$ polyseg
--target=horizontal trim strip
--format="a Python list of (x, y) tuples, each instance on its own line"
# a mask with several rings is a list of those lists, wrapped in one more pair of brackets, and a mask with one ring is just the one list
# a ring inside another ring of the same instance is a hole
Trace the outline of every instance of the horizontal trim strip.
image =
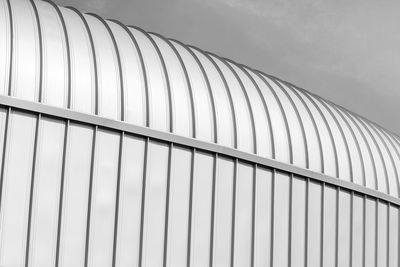
[(7, 96), (0, 96), (0, 105), (25, 111), (37, 113), (65, 120), (74, 121), (85, 124), (96, 125), (100, 127), (121, 131), (132, 134), (159, 140), (197, 149), (219, 154), (256, 164), (305, 177), (321, 182), (350, 190), (400, 206), (400, 199), (372, 189), (350, 182), (288, 164), (271, 159), (264, 158), (259, 156), (216, 144), (157, 130), (135, 125), (98, 116), (46, 105), (34, 102), (19, 99)]

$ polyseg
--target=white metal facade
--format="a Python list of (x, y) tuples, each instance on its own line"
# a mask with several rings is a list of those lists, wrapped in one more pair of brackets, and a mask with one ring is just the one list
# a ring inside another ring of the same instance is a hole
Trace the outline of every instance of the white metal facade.
[(399, 266), (400, 138), (364, 118), (285, 81), (215, 55), (114, 20), (105, 20), (94, 14), (83, 14), (74, 8), (57, 6), (50, 1), (0, 0), (0, 253), (0, 266), (302, 266)]

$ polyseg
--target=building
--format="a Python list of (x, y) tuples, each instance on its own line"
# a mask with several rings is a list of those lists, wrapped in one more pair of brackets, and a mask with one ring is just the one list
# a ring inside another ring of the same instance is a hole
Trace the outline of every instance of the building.
[(105, 20), (94, 14), (83, 14), (72, 7), (59, 7), (49, 1), (0, 0), (0, 266), (314, 266), (399, 266), (399, 208), (400, 138), (377, 125), (345, 109), (280, 79), (201, 50), (113, 20)]

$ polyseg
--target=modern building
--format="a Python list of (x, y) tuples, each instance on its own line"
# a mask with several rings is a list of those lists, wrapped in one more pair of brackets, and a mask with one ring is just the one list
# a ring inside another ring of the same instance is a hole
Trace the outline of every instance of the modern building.
[(71, 7), (60, 7), (49, 1), (0, 0), (0, 266), (295, 266), (399, 266), (400, 138), (374, 123), (292, 84), (224, 58), (114, 20), (105, 20), (96, 14), (84, 14)]

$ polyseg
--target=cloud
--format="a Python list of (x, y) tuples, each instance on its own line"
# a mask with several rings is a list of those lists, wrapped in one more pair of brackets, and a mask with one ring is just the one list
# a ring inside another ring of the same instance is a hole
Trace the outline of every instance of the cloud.
[(87, 0), (83, 1), (85, 4), (86, 8), (91, 9), (89, 8), (96, 7), (96, 9), (102, 11), (102, 12), (106, 11), (106, 9), (110, 1), (106, 0)]

